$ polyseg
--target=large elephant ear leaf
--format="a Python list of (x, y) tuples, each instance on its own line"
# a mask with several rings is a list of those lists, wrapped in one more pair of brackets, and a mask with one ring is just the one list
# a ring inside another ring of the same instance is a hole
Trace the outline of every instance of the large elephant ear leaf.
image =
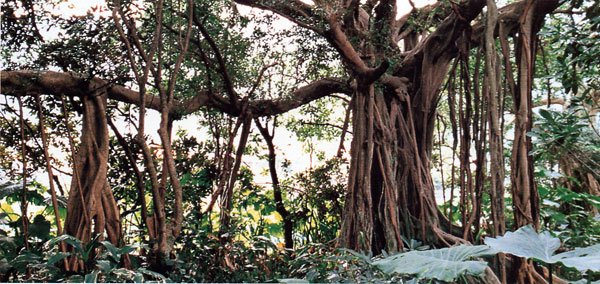
[(537, 259), (546, 263), (550, 264), (559, 262), (568, 267), (572, 267), (582, 271), (592, 270), (593, 271), (600, 271), (600, 244), (583, 248), (577, 248), (571, 251), (562, 253), (555, 255), (555, 251), (560, 247), (560, 239), (552, 237), (548, 232), (535, 233), (537, 232), (529, 225), (519, 229), (514, 232), (507, 232), (504, 236), (495, 238), (485, 238), (484, 242), (496, 251), (507, 253), (520, 257)]
[(485, 238), (484, 243), (488, 245), (492, 248), (500, 252), (508, 253), (516, 256), (528, 258), (534, 258), (547, 263), (554, 263), (552, 256), (554, 253), (561, 245), (560, 239), (552, 237), (548, 232), (543, 232), (539, 234), (535, 231), (531, 225), (527, 225), (514, 232), (507, 232), (504, 236), (495, 238)]
[(487, 263), (483, 261), (469, 260), (475, 257), (494, 254), (487, 246), (470, 246), (462, 245), (454, 247), (433, 250), (421, 251), (412, 251), (395, 255), (374, 262), (372, 263), (384, 272), (389, 274), (394, 273), (407, 274), (414, 275), (422, 279), (435, 279), (449, 282), (464, 274), (474, 275), (478, 276), (482, 275), (487, 267)]
[(558, 254), (554, 256), (555, 260), (562, 263), (566, 266), (575, 268), (582, 272), (589, 270), (596, 271), (600, 271), (600, 243), (592, 246), (581, 248), (577, 248), (571, 251)]

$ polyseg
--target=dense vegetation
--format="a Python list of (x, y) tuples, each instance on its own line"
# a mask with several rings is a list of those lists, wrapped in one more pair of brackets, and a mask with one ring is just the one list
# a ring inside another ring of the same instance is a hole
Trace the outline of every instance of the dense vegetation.
[(107, 1), (83, 13), (74, 11), (77, 2), (20, 0), (2, 2), (2, 44), (0, 105), (0, 282), (264, 282), (551, 283), (600, 281), (600, 1), (521, 0), (498, 4), (490, 0), (441, 1), (421, 7), (419, 2), (388, 1), (213, 0)]

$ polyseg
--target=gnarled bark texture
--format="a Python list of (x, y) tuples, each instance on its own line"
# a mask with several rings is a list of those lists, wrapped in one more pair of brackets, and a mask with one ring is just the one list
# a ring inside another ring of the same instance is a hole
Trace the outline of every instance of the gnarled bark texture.
[[(440, 87), (446, 75), (450, 61), (457, 53), (455, 42), (470, 27), (469, 22), (479, 13), (485, 2), (481, 1), (471, 1), (460, 8), (460, 14), (451, 14), (437, 30), (426, 38), (422, 44), (411, 50), (398, 69), (393, 71), (393, 76), (387, 75), (377, 78), (382, 84), (369, 83), (368, 76), (359, 74), (355, 76), (357, 85), (353, 100), (353, 137), (348, 188), (340, 240), (341, 246), (378, 253), (382, 250), (390, 252), (399, 251), (403, 246), (401, 236), (423, 240), (432, 243), (455, 243), (464, 241), (441, 230), (440, 219), (434, 197), (434, 187), (430, 171), (430, 159), (433, 142), (434, 121)], [(376, 61), (385, 62), (391, 55), (375, 52)], [(361, 52), (368, 53), (369, 49)]]
[[(546, 14), (556, 8), (558, 1), (545, 1), (527, 0), (523, 6), (523, 11), (519, 19), (518, 35), (515, 40), (515, 49), (517, 68), (517, 85), (512, 89), (515, 118), (515, 125), (511, 164), (511, 179), (514, 215), (516, 229), (531, 223), (535, 228), (539, 228), (539, 195), (534, 181), (533, 164), (533, 157), (529, 154), (532, 149), (531, 138), (526, 135), (532, 128), (532, 94), (535, 58), (538, 43), (537, 34), (541, 27)], [(516, 278), (508, 280), (520, 283), (539, 283), (538, 274), (533, 267), (532, 263), (522, 259), (516, 259), (513, 268), (516, 273), (511, 273)]]
[(107, 182), (107, 176), (109, 148), (109, 140), (106, 113), (106, 91), (81, 97), (83, 116), (81, 138), (81, 143), (73, 158), (73, 174), (67, 207), (67, 216), (65, 224), (65, 232), (79, 239), (85, 243), (89, 242), (94, 235), (105, 234), (110, 242), (117, 245), (121, 239), (121, 225), (119, 211), (111, 189)]

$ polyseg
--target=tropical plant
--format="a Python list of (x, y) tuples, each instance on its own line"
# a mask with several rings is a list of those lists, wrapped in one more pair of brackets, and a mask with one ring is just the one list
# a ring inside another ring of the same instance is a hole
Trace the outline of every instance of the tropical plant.
[(485, 238), (484, 242), (496, 251), (507, 253), (520, 257), (540, 261), (549, 265), (551, 270), (553, 264), (560, 263), (567, 267), (572, 267), (584, 273), (589, 271), (594, 272), (600, 272), (600, 244), (593, 245), (588, 247), (578, 248), (569, 251), (556, 254), (556, 252), (561, 246), (561, 240), (551, 236), (550, 232), (544, 231), (538, 234), (531, 225), (520, 228), (514, 232), (507, 232), (503, 237), (490, 238), (492, 237)]
[[(126, 282), (167, 281), (166, 277), (148, 269), (135, 262), (135, 267), (126, 268), (122, 267), (123, 258), (129, 258), (131, 253), (139, 249), (136, 245), (128, 245), (118, 248), (107, 241), (100, 241), (98, 236), (90, 243), (84, 244), (79, 240), (69, 235), (61, 235), (45, 242), (43, 251), (34, 252), (23, 250), (15, 257), (6, 263), (2, 260), (0, 273), (6, 276), (2, 281), (20, 281), (25, 279), (19, 278), (27, 272), (31, 275), (28, 280), (44, 282), (80, 282), (91, 283), (100, 282)], [(85, 269), (74, 273), (66, 273), (60, 269), (71, 256), (86, 264)], [(5, 271), (12, 269), (24, 273), (17, 275), (5, 275)], [(70, 250), (64, 250), (67, 244)]]
[[(243, 282), (300, 279), (311, 281), (461, 281), (492, 274), (481, 258), (488, 253), (483, 246), (454, 246), (504, 234), (507, 227), (544, 226), (563, 240), (570, 253), (547, 254), (544, 259), (562, 268), (582, 265), (580, 257), (594, 256), (600, 230), (598, 223), (600, 148), (588, 119), (597, 107), (600, 11), (599, 0), (441, 1), (422, 7), (410, 0), (402, 14), (403, 1), (204, 0), (172, 1), (109, 0), (71, 17), (64, 14), (65, 5), (75, 7), (91, 1), (2, 1), (2, 37), (0, 54), (0, 180), (20, 181), (20, 185), (0, 185), (0, 251), (0, 281), (141, 281), (150, 280)], [(514, 283), (541, 278), (535, 262), (497, 254), (493, 268), (498, 277)], [(570, 105), (561, 113), (534, 108), (545, 94), (570, 97)], [(279, 144), (284, 137), (308, 144), (308, 153)], [(323, 140), (336, 141), (337, 151), (316, 149)], [(440, 209), (437, 198), (440, 181), (446, 204)], [(266, 162), (260, 160), (261, 142), (267, 144)], [(298, 151), (291, 162), (285, 151)], [(418, 268), (414, 264), (432, 265), (433, 270)], [(43, 173), (43, 185), (34, 183)], [(285, 173), (276, 174), (282, 163)], [(439, 176), (431, 171), (439, 166)]]
[(484, 245), (474, 246), (461, 245), (447, 248), (420, 251), (416, 250), (389, 256), (372, 263), (384, 272), (389, 274), (394, 273), (413, 275), (420, 279), (435, 279), (448, 282), (453, 281), (464, 275), (483, 276), (488, 267), (487, 262), (480, 260), (473, 260), (480, 257), (493, 255), (494, 253), (489, 247)]

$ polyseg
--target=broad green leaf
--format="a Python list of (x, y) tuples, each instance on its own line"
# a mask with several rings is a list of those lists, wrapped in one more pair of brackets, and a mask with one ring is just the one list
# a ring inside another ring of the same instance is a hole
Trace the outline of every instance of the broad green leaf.
[(547, 120), (552, 121), (554, 120), (553, 115), (547, 110), (543, 109), (539, 109), (539, 113), (543, 118)]
[(126, 245), (124, 246), (118, 250), (119, 255), (122, 255), (127, 254), (132, 252), (138, 247), (136, 246), (130, 245)]
[(528, 225), (521, 228), (514, 232), (507, 232), (503, 237), (491, 238), (485, 238), (484, 243), (496, 250), (499, 251), (521, 257), (538, 259), (547, 263), (553, 263), (552, 258), (553, 253), (560, 247), (561, 243), (559, 239), (551, 236), (549, 232), (536, 233), (532, 226)]
[(164, 281), (166, 280), (166, 277), (161, 274), (157, 272), (152, 271), (144, 268), (140, 268), (136, 271), (139, 272), (145, 275), (147, 275), (153, 277), (154, 279), (158, 279)]
[(5, 214), (7, 215), (3, 216), (3, 219), (7, 218), (9, 222), (14, 222), (18, 220), (20, 218), (18, 214), (15, 214), (13, 209), (11, 205), (7, 202), (0, 202), (0, 210)]
[(57, 253), (53, 255), (48, 259), (47, 264), (47, 265), (51, 266), (55, 264), (57, 262), (61, 260), (62, 260), (70, 255), (72, 255), (68, 252), (57, 252)]
[(507, 232), (504, 236), (495, 238), (485, 238), (484, 242), (495, 250), (521, 257), (537, 259), (546, 263), (551, 264), (559, 262), (568, 267), (572, 267), (582, 271), (592, 270), (593, 271), (600, 271), (600, 244), (595, 245), (583, 248), (577, 248), (571, 251), (558, 254), (554, 254), (556, 250), (560, 247), (560, 239), (551, 236), (548, 232), (536, 233), (532, 226), (528, 225), (521, 228), (514, 232)]
[(83, 247), (82, 249), (81, 243), (78, 239), (72, 236), (65, 234), (61, 235), (51, 239), (47, 242), (48, 247), (49, 246), (53, 246), (57, 243), (64, 242), (72, 246), (79, 252), (83, 252)]
[(103, 272), (108, 273), (113, 267), (110, 262), (111, 261), (103, 260), (98, 260), (96, 264), (96, 267), (100, 269)]
[(102, 241), (101, 244), (106, 247), (106, 248), (110, 253), (112, 258), (117, 262), (119, 262), (120, 258), (119, 249), (111, 243), (107, 241)]
[(23, 251), (10, 262), (10, 264), (16, 268), (21, 269), (23, 269), (29, 266), (29, 265), (38, 264), (42, 258), (42, 257), (36, 254), (27, 251)]
[(144, 278), (142, 274), (140, 273), (136, 273), (133, 280), (136, 283), (140, 283), (144, 282)]
[(12, 194), (14, 194), (21, 190), (22, 186), (22, 184), (13, 183), (9, 182), (5, 182), (5, 183), (0, 184), (0, 199), (3, 199), (8, 196)]
[(98, 241), (101, 237), (103, 235), (99, 234), (97, 235), (95, 235), (95, 236), (90, 242), (86, 244), (85, 248), (86, 249), (81, 252), (82, 257), (82, 260), (87, 261), (89, 258), (92, 252), (98, 245), (99, 244)]
[(96, 283), (98, 279), (98, 276), (100, 272), (97, 270), (95, 270), (85, 275), (84, 279), (84, 283)]
[(435, 279), (449, 282), (464, 274), (476, 275), (477, 276), (482, 275), (487, 266), (487, 262), (468, 260), (473, 258), (493, 254), (488, 246), (469, 246), (463, 245), (454, 247), (422, 251), (412, 251), (391, 256), (372, 263), (386, 273), (395, 273), (416, 275), (418, 278)]
[(566, 266), (575, 268), (581, 271), (591, 270), (594, 271), (600, 271), (600, 243), (592, 246), (581, 248), (577, 248), (571, 251), (566, 252), (558, 254), (552, 258), (561, 263)]
[(136, 274), (135, 272), (124, 268), (118, 268), (120, 269), (115, 269), (111, 271), (114, 275), (121, 279), (128, 279), (130, 280), (134, 278)]
[(44, 216), (40, 215), (36, 215), (33, 221), (29, 226), (29, 230), (30, 236), (38, 237), (39, 238), (43, 240), (45, 240), (49, 238), (49, 237), (51, 226), (50, 222), (46, 220)]

